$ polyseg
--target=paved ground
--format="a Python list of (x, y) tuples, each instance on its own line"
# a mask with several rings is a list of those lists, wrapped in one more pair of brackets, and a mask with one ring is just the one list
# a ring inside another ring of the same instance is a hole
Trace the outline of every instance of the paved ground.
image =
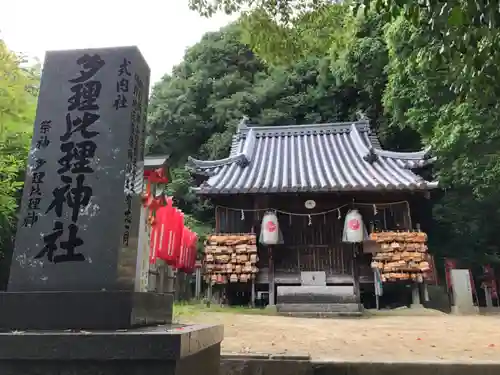
[(437, 312), (420, 316), (382, 316), (360, 319), (315, 319), (214, 312), (203, 312), (193, 315), (180, 316), (180, 320), (184, 322), (213, 323), (225, 324), (225, 338), (223, 342), (223, 352), (310, 354), (313, 358), (322, 359), (376, 360), (410, 360), (414, 359), (427, 360), (500, 360), (500, 316), (482, 316), (464, 317), (445, 315)]

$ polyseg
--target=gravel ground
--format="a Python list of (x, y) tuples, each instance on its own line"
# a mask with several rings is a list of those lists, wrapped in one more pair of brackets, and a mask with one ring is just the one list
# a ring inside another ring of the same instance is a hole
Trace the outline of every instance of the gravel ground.
[(500, 316), (451, 316), (436, 312), (419, 316), (380, 316), (360, 319), (316, 319), (219, 312), (203, 312), (193, 315), (180, 317), (181, 322), (225, 324), (225, 336), (222, 346), (223, 352), (289, 354), (307, 354), (316, 359), (376, 360), (500, 360)]

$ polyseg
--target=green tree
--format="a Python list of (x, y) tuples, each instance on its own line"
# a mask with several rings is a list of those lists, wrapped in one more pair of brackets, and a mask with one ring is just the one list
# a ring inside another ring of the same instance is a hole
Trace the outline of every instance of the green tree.
[[(391, 113), (393, 122), (414, 128), (432, 145), (439, 157), (440, 180), (447, 185), (473, 187), (473, 192), (479, 196), (484, 196), (496, 193), (496, 187), (500, 180), (500, 156), (497, 151), (500, 147), (500, 135), (497, 124), (500, 116), (500, 108), (497, 102), (499, 91), (494, 82), (485, 83), (479, 87), (471, 86), (466, 96), (456, 90), (449, 84), (451, 80), (475, 79), (467, 74), (464, 61), (455, 61), (455, 65), (452, 69), (447, 62), (439, 59), (419, 59), (419, 55), (429, 55), (436, 54), (439, 47), (435, 35), (424, 29), (417, 28), (402, 17), (391, 24), (386, 34), (391, 56), (388, 68), (390, 80), (385, 93), (385, 107)], [(461, 68), (463, 72), (459, 77), (454, 74)]]
[[(435, 34), (426, 29), (418, 28), (401, 16), (386, 28), (386, 39), (389, 52), (389, 63), (387, 67), (389, 79), (384, 95), (384, 106), (394, 127), (412, 128), (424, 138), (426, 143), (431, 144), (438, 158), (436, 172), (446, 192), (436, 203), (434, 209), (435, 226), (437, 235), (432, 238), (441, 255), (454, 256), (481, 261), (499, 259), (500, 248), (497, 244), (495, 229), (499, 222), (497, 208), (500, 198), (496, 188), (500, 181), (499, 132), (497, 124), (500, 118), (500, 112), (494, 92), (487, 89), (495, 82), (482, 85), (483, 89), (471, 87), (467, 96), (457, 92), (449, 83), (457, 70), (465, 65), (465, 61), (455, 61), (455, 65), (451, 70), (447, 62), (441, 59), (432, 60), (425, 58), (420, 59), (419, 55), (438, 55), (440, 47)], [(457, 79), (468, 79), (465, 67), (463, 76)]]
[(242, 41), (250, 46), (255, 53), (269, 64), (276, 65), (290, 64), (295, 61), (313, 56), (323, 58), (334, 44), (339, 48), (349, 37), (354, 17), (349, 17), (352, 13), (346, 4), (335, 4), (334, 6), (328, 5), (318, 7), (306, 12), (300, 12), (294, 19), (292, 23), (277, 22), (276, 18), (264, 9), (260, 8), (244, 13), (239, 20), (242, 31)]
[[(247, 47), (240, 42), (240, 30), (233, 25), (218, 32), (206, 34), (199, 43), (188, 49), (181, 64), (174, 69), (172, 75), (166, 75), (153, 89), (151, 98), (148, 125), (150, 137), (149, 148), (151, 153), (163, 152), (172, 154), (172, 163), (182, 165), (189, 155), (194, 156), (216, 158), (226, 153), (229, 139), (220, 139), (220, 134), (231, 128), (232, 132), (244, 114), (251, 115), (259, 110), (253, 106), (253, 99), (246, 94), (260, 74), (265, 74), (266, 67)], [(208, 142), (211, 147), (199, 147)], [(221, 149), (219, 141), (223, 141), (224, 145)]]
[[(420, 55), (432, 61), (439, 56), (453, 69), (460, 64), (460, 69), (455, 70), (455, 77), (464, 72), (468, 78), (458, 82), (452, 81), (453, 89), (467, 96), (471, 86), (479, 87), (486, 82), (496, 79), (500, 57), (500, 13), (498, 0), (478, 1), (474, 0), (424, 1), (400, 0), (353, 0), (348, 3), (355, 14), (361, 7), (366, 12), (373, 11), (384, 16), (389, 20), (393, 20), (401, 16), (418, 27), (434, 34), (438, 55)], [(323, 9), (329, 9), (330, 0), (287, 0), (278, 2), (273, 0), (190, 0), (190, 7), (206, 16), (210, 16), (217, 12), (222, 11), (227, 13), (242, 12), (252, 21), (247, 23), (247, 31), (255, 34), (253, 46), (260, 51), (278, 50), (278, 54), (297, 55), (301, 49), (296, 39), (303, 40), (302, 26), (303, 20), (319, 20), (327, 29), (334, 17), (322, 17), (317, 14), (324, 14)], [(318, 32), (320, 43), (324, 40), (322, 32)], [(321, 31), (321, 27), (308, 28), (312, 30)]]
[(23, 59), (8, 49), (4, 41), (0, 39), (0, 181), (0, 284), (5, 285), (8, 274), (8, 269), (15, 231), (17, 210), (23, 184), (24, 174), (35, 114), (36, 102), (39, 80), (39, 67), (25, 68)]
[[(441, 32), (445, 26), (450, 32), (446, 36), (454, 43), (447, 48), (478, 48), (482, 42), (481, 38), (495, 32), (500, 25), (500, 1), (496, 0), (477, 1), (473, 0), (450, 0), (446, 1), (430, 0), (423, 1), (401, 0), (355, 0), (350, 2), (354, 10), (361, 8), (386, 14), (390, 17), (396, 18), (401, 15), (418, 26), (422, 20), (427, 20), (431, 29)], [(304, 14), (332, 4), (332, 0), (287, 0), (279, 2), (275, 0), (189, 0), (189, 7), (205, 16), (211, 16), (219, 11), (229, 14), (237, 12), (249, 12), (257, 10), (265, 13), (286, 25), (294, 22)], [(459, 40), (463, 35), (467, 35), (465, 39)]]
[(183, 168), (189, 156), (214, 159), (227, 156), (231, 142), (231, 138), (238, 123), (244, 115), (253, 115), (259, 111), (250, 92), (252, 86), (261, 74), (266, 74), (266, 66), (242, 43), (239, 28), (232, 25), (218, 32), (207, 33), (200, 42), (187, 50), (182, 63), (175, 67), (171, 75), (165, 75), (160, 82), (153, 87), (149, 108), (148, 123), (148, 153), (166, 153), (171, 155), (169, 161), (172, 167), (172, 180), (165, 191), (174, 198), (176, 205), (184, 211), (187, 225), (199, 234), (200, 241), (212, 229), (214, 216), (210, 202), (199, 199), (191, 190), (194, 185), (191, 175)]
[(23, 60), (17, 55), (9, 50), (3, 40), (0, 40), (0, 178), (2, 182), (0, 186), (0, 226), (3, 232), (0, 241), (5, 241), (12, 229), (17, 208), (18, 193), (22, 186), (22, 173), (25, 169), (27, 153), (31, 137), (36, 105), (36, 98), (39, 79), (38, 69), (23, 68)]

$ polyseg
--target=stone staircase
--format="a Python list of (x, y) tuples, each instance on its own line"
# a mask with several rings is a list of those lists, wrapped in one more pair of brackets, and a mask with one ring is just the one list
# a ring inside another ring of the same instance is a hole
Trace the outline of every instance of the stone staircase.
[(353, 285), (320, 286), (303, 285), (299, 286), (277, 286), (277, 303), (276, 307), (279, 314), (291, 316), (313, 317), (362, 316), (362, 306), (359, 302)]

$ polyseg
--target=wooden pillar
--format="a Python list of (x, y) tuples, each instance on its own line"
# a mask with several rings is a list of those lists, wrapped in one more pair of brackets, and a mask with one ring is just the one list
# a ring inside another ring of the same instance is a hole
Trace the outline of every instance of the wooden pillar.
[(210, 307), (212, 301), (213, 287), (212, 281), (210, 278), (208, 282), (207, 299), (207, 307)]
[[(273, 254), (272, 248), (268, 246), (267, 250), (268, 260), (268, 280), (269, 302), (269, 306), (275, 306), (275, 282)], [(255, 196), (253, 205), (255, 210), (264, 210), (270, 208), (269, 199), (269, 195), (258, 195), (260, 196)], [(255, 224), (259, 225), (262, 219), (264, 212), (260, 211), (259, 212), (255, 211), (254, 220)], [(260, 233), (256, 233), (258, 237)]]
[(275, 289), (274, 268), (274, 264), (272, 252), (272, 248), (268, 246), (269, 265), (268, 272), (269, 272), (268, 276), (269, 280), (269, 306), (274, 306), (275, 304), (275, 292), (274, 294)]
[(422, 284), (423, 286), (424, 301), (427, 302), (431, 301), (430, 300), (430, 298), (428, 289), (428, 285), (426, 282)]
[(202, 280), (201, 275), (201, 268), (199, 267), (197, 267), (195, 271), (195, 299), (198, 300), (200, 299), (201, 289), (201, 284)]
[(423, 307), (421, 303), (420, 294), (420, 284), (418, 283), (413, 283), (412, 286), (412, 303), (410, 307), (413, 308), (421, 308)]
[(354, 281), (354, 291), (356, 295), (358, 304), (361, 304), (360, 279), (359, 281), (359, 269), (358, 254), (360, 250), (360, 245), (353, 244), (352, 246), (353, 258), (352, 266), (353, 268), (352, 273)]
[(380, 297), (382, 293), (382, 288), (379, 270), (377, 269), (373, 269), (374, 287), (376, 302), (376, 309), (380, 311)]
[(255, 279), (252, 279), (251, 284), (251, 306), (252, 308), (255, 307), (255, 298), (256, 300), (255, 291)]

